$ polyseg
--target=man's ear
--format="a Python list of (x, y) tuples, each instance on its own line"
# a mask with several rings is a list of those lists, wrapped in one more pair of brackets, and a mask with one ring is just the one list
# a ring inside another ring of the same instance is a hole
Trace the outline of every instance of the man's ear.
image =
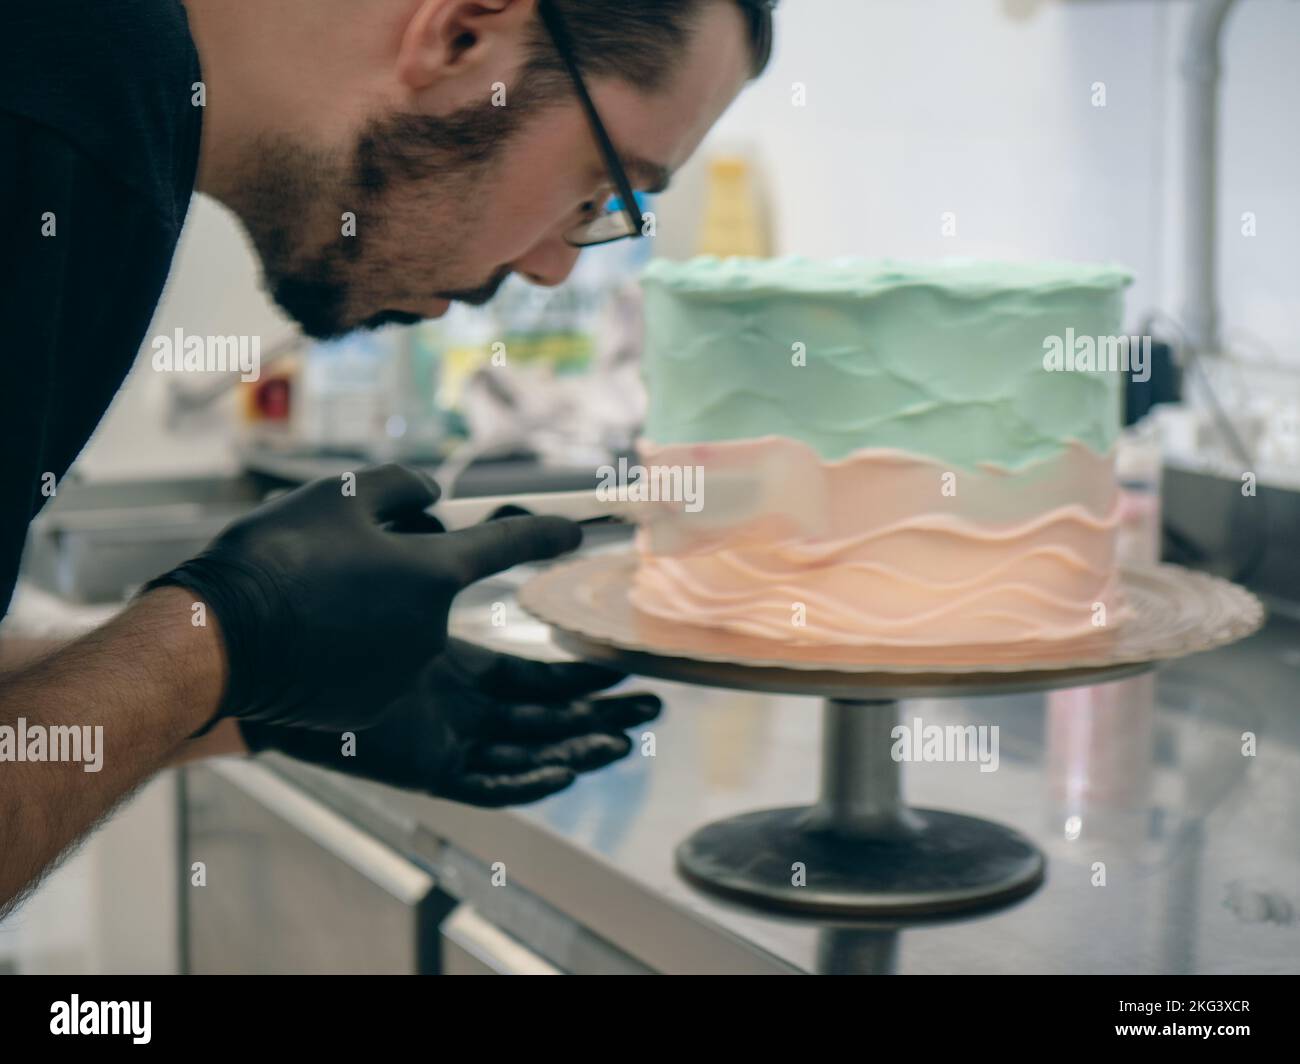
[(507, 80), (522, 58), (522, 45), (529, 27), (536, 18), (536, 0), (423, 0), (402, 31), (397, 70), (399, 81), (411, 91), (425, 90), (448, 78), (461, 76), (471, 71), (491, 70), (493, 76), (485, 78), (483, 91), (494, 80)]

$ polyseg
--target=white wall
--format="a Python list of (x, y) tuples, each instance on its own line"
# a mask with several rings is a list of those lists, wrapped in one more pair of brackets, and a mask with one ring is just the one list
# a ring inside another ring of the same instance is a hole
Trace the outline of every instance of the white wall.
[[(171, 335), (177, 327), (192, 335), (260, 335), (263, 353), (296, 331), (261, 290), (256, 259), (242, 229), (227, 210), (205, 196), (195, 197), (164, 295), (153, 320), (141, 356), (78, 464), (79, 473), (94, 479), (179, 475), (234, 469), (228, 426), (233, 414), (233, 396), (212, 415), (182, 422), (178, 432), (165, 428), (169, 390), (177, 381), (151, 369), (149, 344), (152, 337)], [(198, 376), (189, 374), (183, 384), (194, 388)]]
[[(778, 46), (768, 76), (751, 87), (717, 127), (709, 145), (746, 150), (760, 162), (771, 190), (780, 253), (912, 257), (951, 255), (1108, 259), (1124, 262), (1138, 274), (1128, 302), (1134, 320), (1149, 307), (1181, 308), (1181, 90), (1177, 69), (1191, 0), (786, 0), (778, 10)], [(1225, 37), (1220, 207), (1222, 305), (1228, 337), (1256, 334), (1266, 347), (1300, 367), (1300, 120), (1294, 114), (1300, 107), (1300, 4), (1290, 0), (1242, 0), (1227, 21)], [(690, 247), (670, 231), (675, 205), (692, 221), (699, 203), (699, 160), (664, 202), (668, 248), (679, 255)], [(1241, 237), (1239, 216), (1248, 209), (1258, 214), (1258, 237)], [(940, 236), (940, 215), (957, 212), (957, 236)], [(792, 105), (794, 84), (806, 85), (806, 107)], [(1096, 81), (1105, 84), (1106, 106), (1091, 104)]]

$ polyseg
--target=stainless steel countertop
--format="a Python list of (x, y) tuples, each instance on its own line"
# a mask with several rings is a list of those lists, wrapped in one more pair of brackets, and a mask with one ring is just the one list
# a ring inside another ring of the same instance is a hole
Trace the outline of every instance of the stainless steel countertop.
[[(817, 699), (760, 695), (631, 678), (625, 686), (652, 690), (664, 697), (665, 713), (654, 725), (655, 757), (633, 756), (536, 806), (498, 812), (477, 810), (350, 779), (270, 755), (265, 763), (447, 877), (451, 889), (490, 905), (489, 865), (502, 861), (509, 882), (613, 944), (637, 964), (662, 971), (975, 973), (1297, 972), (1300, 962), (1300, 623), (1275, 616), (1264, 630), (1241, 644), (1167, 665), (1153, 675), (1075, 692), (905, 703), (903, 717), (931, 724), (997, 724), (1002, 756), (997, 772), (981, 773), (974, 764), (928, 763), (904, 765), (904, 793), (913, 805), (971, 813), (1018, 828), (1042, 848), (1049, 861), (1046, 885), (1009, 909), (942, 922), (834, 926), (823, 920), (768, 915), (703, 894), (683, 881), (673, 868), (673, 848), (692, 830), (723, 815), (813, 800), (821, 720)], [(559, 657), (545, 629), (513, 605), (513, 591), (529, 573), (516, 571), (462, 595), (454, 621), (459, 633), (521, 654)], [(506, 625), (493, 629), (486, 621), (492, 602), (507, 602)], [(1257, 755), (1242, 756), (1243, 732), (1257, 735)], [(1098, 862), (1104, 863), (1105, 885), (1094, 885)]]

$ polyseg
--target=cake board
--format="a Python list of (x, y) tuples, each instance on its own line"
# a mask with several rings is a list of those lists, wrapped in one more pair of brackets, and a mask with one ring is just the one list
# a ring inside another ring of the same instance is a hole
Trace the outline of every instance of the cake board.
[(801, 647), (657, 620), (635, 610), (627, 598), (637, 560), (632, 551), (596, 555), (553, 567), (536, 576), (520, 590), (520, 605), (551, 626), (556, 643), (576, 656), (644, 676), (724, 688), (823, 698), (823, 727), (819, 795), (814, 805), (755, 811), (709, 823), (678, 844), (675, 861), (683, 877), (702, 889), (767, 910), (844, 917), (927, 917), (997, 906), (1033, 892), (1045, 879), (1046, 857), (1028, 838), (1010, 828), (976, 816), (907, 806), (902, 795), (902, 767), (890, 753), (903, 700), (1045, 691), (1110, 682), (1149, 671), (1160, 662), (1237, 641), (1263, 625), (1264, 609), (1250, 592), (1215, 577), (1168, 565), (1123, 571), (1124, 593), (1132, 612), (1124, 624), (1069, 643), (988, 647)]

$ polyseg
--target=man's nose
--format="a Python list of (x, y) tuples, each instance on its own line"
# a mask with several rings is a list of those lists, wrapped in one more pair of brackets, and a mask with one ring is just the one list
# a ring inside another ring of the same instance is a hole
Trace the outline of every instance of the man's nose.
[(549, 287), (559, 285), (570, 275), (581, 251), (559, 238), (551, 238), (537, 245), (524, 255), (510, 264), (512, 270), (535, 284)]

